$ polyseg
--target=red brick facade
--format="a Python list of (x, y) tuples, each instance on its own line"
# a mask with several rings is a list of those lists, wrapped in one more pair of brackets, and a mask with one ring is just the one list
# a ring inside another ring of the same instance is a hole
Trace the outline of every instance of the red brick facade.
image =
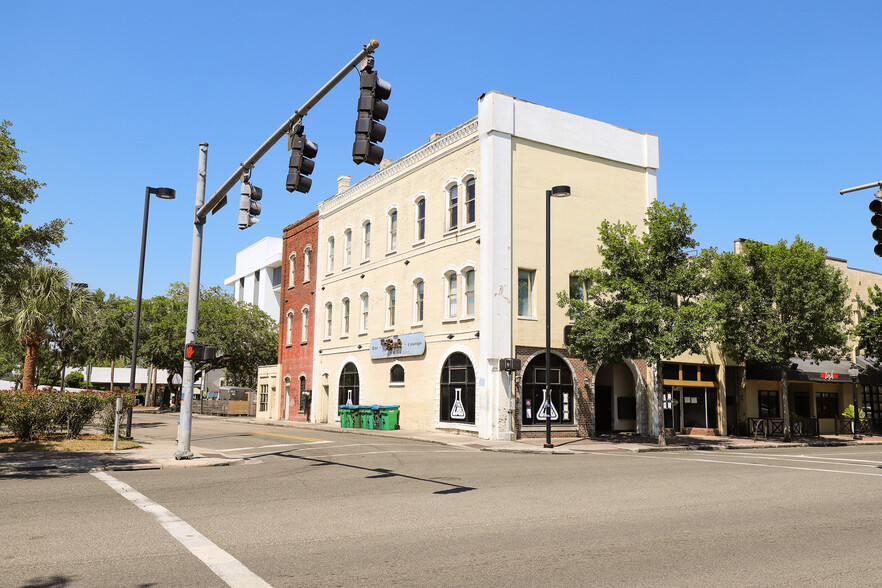
[[(318, 213), (317, 211), (286, 227), (283, 232), (283, 248), (282, 281), (278, 361), (281, 369), (280, 419), (285, 419), (287, 401), (287, 419), (295, 421), (307, 421), (307, 413), (301, 410), (301, 389), (312, 390), (312, 380), (314, 341), (314, 322), (318, 316), (316, 305), (316, 261), (318, 226)], [(309, 320), (307, 342), (301, 342), (303, 308), (309, 308)], [(311, 253), (309, 276), (305, 275), (305, 253), (309, 249)], [(288, 343), (288, 318), (290, 312), (292, 317), (290, 345)], [(291, 281), (290, 259), (293, 253), (294, 259), (293, 281)]]

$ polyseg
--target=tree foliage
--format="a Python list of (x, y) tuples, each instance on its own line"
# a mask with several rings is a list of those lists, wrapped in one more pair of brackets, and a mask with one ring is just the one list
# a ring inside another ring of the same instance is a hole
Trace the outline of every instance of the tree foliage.
[(567, 293), (559, 293), (559, 305), (568, 307), (568, 315), (574, 320), (568, 352), (595, 366), (642, 358), (656, 368), (658, 402), (659, 442), (664, 443), (661, 393), (661, 362), (688, 351), (700, 353), (706, 348), (710, 326), (710, 311), (704, 295), (706, 277), (713, 255), (711, 250), (692, 255), (700, 244), (691, 236), (695, 226), (684, 207), (655, 201), (648, 207), (645, 219), (646, 231), (637, 236), (635, 226), (628, 223), (603, 221), (599, 229), (601, 242), (598, 249), (603, 259), (600, 267), (573, 272), (573, 277), (587, 284), (585, 300), (570, 299)]
[(65, 240), (64, 227), (69, 220), (54, 219), (38, 227), (23, 222), (23, 217), (28, 212), (25, 206), (35, 201), (38, 195), (37, 190), (45, 185), (36, 180), (26, 176), (26, 167), (20, 159), (24, 151), (17, 148), (15, 139), (10, 136), (11, 123), (5, 119), (0, 124), (0, 285), (11, 280), (23, 264), (47, 259), (53, 247), (58, 245)]
[(740, 363), (754, 362), (780, 370), (784, 401), (785, 439), (790, 437), (790, 426), (786, 375), (792, 358), (826, 360), (843, 357), (846, 353), (849, 313), (846, 303), (850, 294), (843, 273), (826, 263), (826, 250), (803, 240), (798, 235), (789, 246), (785, 240), (769, 245), (754, 241), (745, 241), (741, 252), (721, 254), (716, 260), (712, 273), (711, 290), (717, 319), (714, 337), (729, 358)]
[(867, 356), (875, 359), (879, 363), (882, 358), (882, 288), (875, 284), (872, 288), (868, 288), (867, 301), (858, 298), (860, 317), (854, 331), (858, 341), (858, 348), (866, 352)]
[[(200, 288), (198, 342), (217, 346), (220, 358), (212, 367), (226, 367), (228, 381), (235, 385), (254, 387), (258, 366), (276, 363), (278, 338), (278, 327), (274, 320), (254, 305), (238, 302), (220, 287)], [(151, 298), (142, 306), (139, 358), (169, 372), (169, 378), (182, 374), (184, 358), (188, 286), (179, 282), (171, 285), (166, 295)]]

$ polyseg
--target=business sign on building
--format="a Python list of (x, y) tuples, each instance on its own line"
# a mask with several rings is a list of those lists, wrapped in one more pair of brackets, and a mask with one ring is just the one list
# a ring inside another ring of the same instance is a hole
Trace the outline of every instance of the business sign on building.
[(370, 349), (370, 355), (371, 359), (383, 359), (424, 355), (426, 347), (425, 337), (423, 333), (414, 333), (405, 335), (395, 335), (383, 338), (376, 338), (371, 340)]

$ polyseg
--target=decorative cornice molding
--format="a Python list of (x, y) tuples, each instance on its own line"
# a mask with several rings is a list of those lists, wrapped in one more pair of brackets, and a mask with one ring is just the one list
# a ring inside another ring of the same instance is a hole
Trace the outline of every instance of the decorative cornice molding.
[(477, 137), (478, 127), (478, 119), (475, 117), (435, 140), (414, 151), (352, 186), (347, 190), (319, 203), (317, 207), (321, 216), (345, 202), (355, 198), (387, 180), (391, 177), (446, 148), (471, 135)]

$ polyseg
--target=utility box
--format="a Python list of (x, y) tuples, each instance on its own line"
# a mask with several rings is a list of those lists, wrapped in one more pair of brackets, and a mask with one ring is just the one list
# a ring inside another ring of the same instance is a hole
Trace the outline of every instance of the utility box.
[(508, 372), (519, 371), (521, 370), (521, 360), (517, 358), (501, 358), (499, 361), (499, 370)]

